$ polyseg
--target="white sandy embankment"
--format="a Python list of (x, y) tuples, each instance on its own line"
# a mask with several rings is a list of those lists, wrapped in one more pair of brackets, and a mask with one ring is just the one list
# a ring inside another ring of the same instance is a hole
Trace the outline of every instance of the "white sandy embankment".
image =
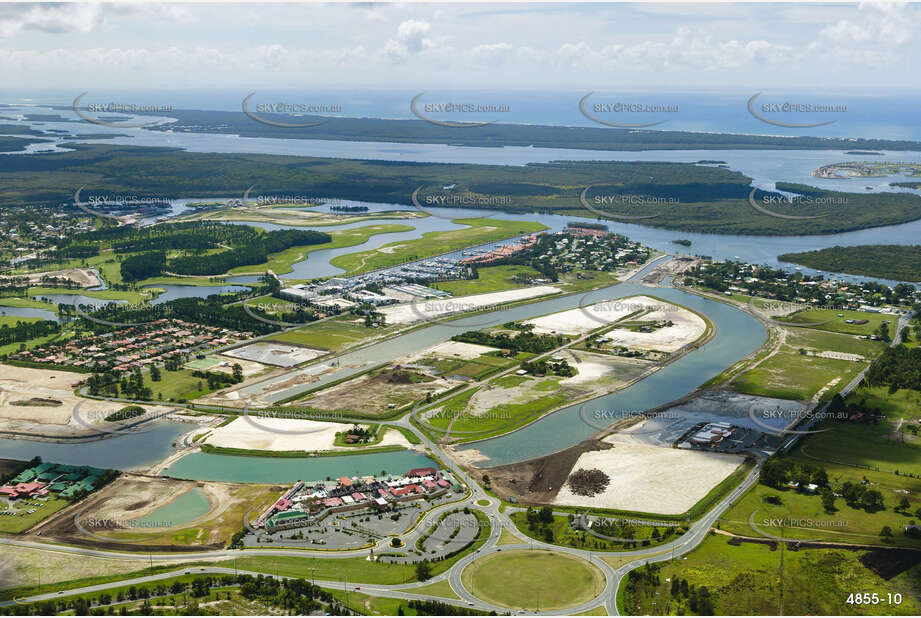
[[(361, 447), (335, 447), (334, 442), (336, 433), (348, 430), (354, 425), (348, 424), (300, 419), (249, 417), (241, 417), (224, 426), (215, 428), (204, 442), (210, 445), (217, 447), (272, 451), (288, 451), (359, 450)], [(402, 446), (410, 449), (411, 445), (400, 432), (392, 429), (386, 431), (381, 442), (372, 446)]]
[(420, 359), (429, 357), (446, 358), (455, 358), (463, 360), (470, 360), (475, 359), (487, 353), (497, 351), (492, 347), (462, 342), (448, 341), (424, 349), (418, 352), (405, 357), (402, 362), (406, 363), (410, 363)]
[(453, 298), (429, 299), (419, 299), (407, 304), (393, 305), (379, 309), (386, 316), (387, 324), (403, 324), (455, 314), (487, 309), (528, 299), (560, 292), (558, 287), (541, 285), (532, 287)]
[(567, 484), (560, 490), (553, 504), (572, 506), (591, 506), (622, 510), (673, 515), (684, 513), (702, 499), (717, 485), (731, 474), (743, 461), (743, 456), (737, 455), (655, 446), (629, 442), (621, 439), (611, 449), (583, 453), (573, 467), (574, 472), (580, 469), (598, 469), (610, 476), (610, 483), (602, 493), (589, 497), (574, 494)]
[(675, 352), (684, 346), (697, 340), (706, 332), (707, 324), (700, 316), (689, 310), (670, 304), (657, 302), (658, 309), (642, 316), (641, 321), (671, 321), (673, 325), (663, 327), (647, 333), (616, 328), (605, 334), (612, 344), (637, 349), (656, 350), (664, 352)]
[(581, 335), (605, 326), (609, 326), (631, 314), (643, 310), (658, 308), (663, 305), (662, 301), (644, 296), (631, 297), (609, 300), (528, 320), (523, 323), (534, 325), (534, 332), (546, 334), (555, 333)]

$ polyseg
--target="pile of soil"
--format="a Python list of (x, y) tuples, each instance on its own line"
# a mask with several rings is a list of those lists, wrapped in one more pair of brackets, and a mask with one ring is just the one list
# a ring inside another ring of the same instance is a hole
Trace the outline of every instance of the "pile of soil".
[(610, 477), (605, 473), (598, 469), (594, 469), (588, 470), (580, 468), (571, 475), (568, 480), (568, 484), (574, 494), (583, 496), (592, 497), (604, 491), (610, 483)]
[(10, 402), (10, 405), (17, 406), (44, 407), (58, 407), (62, 405), (61, 401), (49, 398), (34, 397), (27, 400), (19, 400)]
[(390, 384), (412, 384), (412, 375), (409, 371), (398, 369), (394, 369), (394, 370), (380, 374), (380, 377)]

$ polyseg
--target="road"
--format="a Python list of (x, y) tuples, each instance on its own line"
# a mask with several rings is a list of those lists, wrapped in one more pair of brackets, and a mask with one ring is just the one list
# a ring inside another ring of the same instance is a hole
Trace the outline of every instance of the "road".
[[(692, 550), (704, 540), (717, 519), (757, 482), (760, 465), (756, 465), (739, 485), (691, 526), (685, 534), (661, 545), (621, 552), (597, 552), (549, 544), (538, 540), (499, 546), (499, 538), (505, 529), (518, 539), (522, 536), (506, 513), (499, 513), (499, 501), (491, 497), (462, 469), (456, 468), (454, 472), (470, 489), (468, 496), (459, 501), (438, 506), (429, 511), (410, 532), (400, 535), (407, 547), (412, 547), (419, 536), (445, 512), (464, 506), (482, 513), (490, 520), (489, 535), (480, 548), (460, 559), (446, 571), (425, 582), (395, 585), (373, 585), (317, 580), (316, 584), (329, 588), (355, 590), (375, 596), (405, 599), (425, 599), (451, 603), (485, 611), (508, 612), (509, 608), (493, 605), (475, 597), (463, 584), (462, 575), (465, 568), (478, 558), (505, 550), (550, 550), (584, 559), (599, 569), (605, 575), (605, 586), (602, 592), (590, 601), (560, 610), (540, 611), (541, 615), (572, 615), (603, 605), (609, 615), (618, 615), (616, 600), (621, 581), (630, 571), (647, 563), (675, 559)], [(339, 559), (369, 555), (369, 549), (326, 552), (296, 549), (270, 549), (222, 550), (151, 555), (134, 552), (105, 550), (43, 543), (0, 537), (0, 544), (58, 551), (81, 556), (135, 560), (141, 563), (172, 563), (185, 560), (204, 561), (232, 560), (244, 556), (285, 556)], [(93, 593), (120, 586), (147, 584), (190, 572), (223, 574), (248, 573), (224, 567), (204, 566), (67, 590), (65, 594), (53, 593), (39, 594), (11, 601), (0, 602), (2, 606), (60, 598), (66, 595)], [(412, 589), (446, 580), (461, 600), (457, 601), (435, 596), (415, 594)], [(451, 461), (441, 447), (411, 425), (407, 415), (389, 423), (414, 430), (431, 453), (443, 461)], [(635, 558), (627, 564), (614, 568), (602, 559), (602, 555)], [(654, 265), (658, 265), (671, 256), (664, 256), (653, 261), (633, 276), (638, 277)], [(380, 539), (374, 549), (378, 553), (389, 547), (389, 538)]]

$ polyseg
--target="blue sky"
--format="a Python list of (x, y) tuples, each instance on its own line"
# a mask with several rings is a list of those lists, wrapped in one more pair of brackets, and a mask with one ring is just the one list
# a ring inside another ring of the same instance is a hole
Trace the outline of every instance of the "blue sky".
[(921, 44), (914, 34), (921, 22), (920, 5), (875, 2), (858, 4), (154, 4), (0, 4), (0, 76), (8, 87), (81, 89), (231, 88), (387, 88), (534, 89), (739, 91), (807, 89), (822, 92), (876, 93), (883, 89), (918, 89), (917, 58), (921, 58)]

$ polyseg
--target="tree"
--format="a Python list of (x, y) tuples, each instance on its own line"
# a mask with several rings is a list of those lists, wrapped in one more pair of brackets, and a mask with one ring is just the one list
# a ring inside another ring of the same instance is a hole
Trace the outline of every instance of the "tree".
[(239, 363), (234, 363), (232, 367), (232, 371), (233, 377), (236, 382), (241, 382), (243, 379), (243, 369)]
[(883, 537), (891, 537), (893, 536), (893, 532), (889, 526), (883, 526), (882, 531), (881, 529), (880, 536)]
[(903, 497), (896, 508), (897, 511), (907, 512), (911, 505), (910, 501), (907, 497)]
[(419, 581), (425, 581), (429, 579), (432, 575), (431, 565), (428, 560), (424, 560), (416, 564), (416, 576)]
[(827, 491), (822, 494), (822, 501), (823, 507), (825, 511), (830, 513), (835, 511), (835, 496), (831, 491)]
[(542, 522), (540, 523), (549, 524), (553, 523), (553, 512), (552, 507), (545, 506), (540, 509), (539, 514), (539, 520)]
[(150, 369), (150, 376), (152, 381), (157, 382), (161, 380), (161, 371), (157, 365), (152, 365)]

